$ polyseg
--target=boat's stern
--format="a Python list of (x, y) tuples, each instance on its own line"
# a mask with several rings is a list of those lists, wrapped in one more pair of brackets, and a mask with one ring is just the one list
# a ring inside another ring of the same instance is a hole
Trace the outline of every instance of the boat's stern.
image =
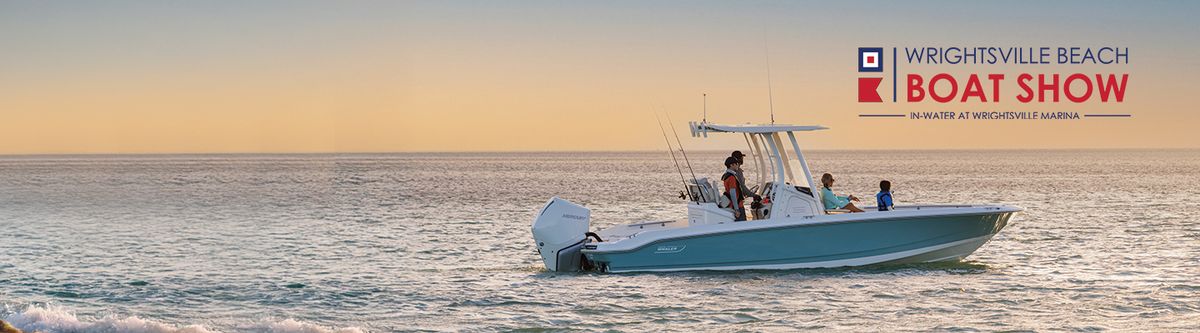
[(539, 253), (547, 269), (551, 271), (577, 271), (581, 269), (582, 263), (582, 256), (580, 252), (586, 240), (586, 234), (589, 230), (590, 210), (584, 207), (554, 196), (539, 211), (532, 223), (532, 233)]

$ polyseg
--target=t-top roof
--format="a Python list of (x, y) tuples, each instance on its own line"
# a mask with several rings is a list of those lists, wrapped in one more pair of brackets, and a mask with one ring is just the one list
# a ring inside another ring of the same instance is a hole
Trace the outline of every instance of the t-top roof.
[(803, 126), (784, 124), (754, 124), (732, 125), (723, 125), (700, 122), (689, 122), (689, 126), (694, 137), (698, 137), (708, 132), (748, 133), (768, 133), (798, 131), (806, 131), (823, 130), (828, 128), (821, 126)]

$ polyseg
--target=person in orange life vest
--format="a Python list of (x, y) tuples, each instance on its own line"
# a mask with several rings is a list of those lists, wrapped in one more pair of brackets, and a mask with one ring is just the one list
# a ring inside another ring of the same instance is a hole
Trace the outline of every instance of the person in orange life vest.
[[(754, 198), (755, 201), (760, 201), (763, 199), (747, 187), (743, 171), (740, 167), (737, 171), (737, 176), (740, 187), (744, 197), (747, 196)], [(740, 166), (744, 166), (744, 154), (740, 151), (733, 151), (731, 156), (737, 159)]]
[(727, 169), (721, 178), (726, 190), (725, 195), (730, 199), (731, 203), (730, 207), (735, 211), (735, 221), (746, 221), (746, 212), (742, 202), (746, 196), (738, 179), (737, 175), (741, 170), (741, 162), (736, 158), (731, 156), (726, 159), (724, 163)]

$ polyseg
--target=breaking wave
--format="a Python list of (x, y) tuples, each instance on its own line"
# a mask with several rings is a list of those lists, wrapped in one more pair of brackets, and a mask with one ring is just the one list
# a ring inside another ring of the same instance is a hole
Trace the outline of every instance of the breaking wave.
[[(217, 333), (223, 331), (196, 324), (178, 326), (135, 316), (121, 317), (111, 315), (96, 319), (78, 316), (61, 306), (29, 306), (17, 311), (4, 311), (3, 320), (26, 333), (38, 332), (51, 333), (195, 333)], [(244, 332), (295, 333), (360, 333), (365, 331), (357, 327), (339, 328), (331, 328), (290, 319), (275, 321), (266, 321), (233, 328), (233, 331)]]

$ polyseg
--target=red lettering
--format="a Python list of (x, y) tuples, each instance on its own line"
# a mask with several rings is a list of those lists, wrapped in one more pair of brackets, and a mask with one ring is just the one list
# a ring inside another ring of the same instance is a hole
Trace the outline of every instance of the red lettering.
[(988, 77), (991, 82), (992, 80), (993, 90), (993, 102), (995, 103), (999, 102), (1000, 96), (1000, 89), (999, 82), (1004, 79), (1004, 74), (989, 74)]
[(908, 74), (908, 102), (919, 102), (923, 100), (925, 95), (924, 91), (922, 87), (923, 80), (921, 76), (916, 74)]
[[(1086, 75), (1077, 73), (1069, 76), (1063, 83), (1063, 89), (1067, 99), (1076, 103), (1086, 102), (1092, 93), (1092, 84), (1090, 80)], [(1085, 93), (1081, 96), (1074, 95), (1071, 90), (1072, 82), (1077, 80), (1082, 80), (1086, 85)]]
[(1046, 91), (1051, 91), (1053, 94), (1053, 102), (1059, 102), (1059, 74), (1052, 74), (1052, 83), (1046, 83), (1044, 74), (1038, 74), (1039, 82), (1038, 88), (1039, 92), (1038, 101), (1041, 102), (1045, 102), (1045, 95)]
[(1114, 74), (1109, 74), (1109, 81), (1104, 81), (1101, 74), (1096, 74), (1097, 81), (1097, 85), (1100, 91), (1100, 97), (1102, 102), (1107, 102), (1108, 100), (1110, 91), (1115, 93), (1116, 102), (1122, 102), (1124, 97), (1125, 87), (1128, 78), (1128, 74), (1123, 74), (1119, 85), (1115, 81), (1116, 79)]
[[(932, 99), (938, 102), (943, 103), (951, 101), (957, 93), (957, 84), (953, 77), (946, 73), (940, 73), (931, 78), (929, 88), (929, 94)], [(936, 84), (940, 81), (947, 81), (950, 83), (951, 89), (947, 95), (939, 96), (936, 90)]]
[(966, 102), (968, 98), (973, 97), (978, 97), (981, 102), (988, 102), (984, 93), (983, 93), (980, 81), (977, 75), (972, 74), (969, 78), (968, 82), (965, 87), (963, 95), (960, 102)]
[(1020, 89), (1026, 91), (1017, 96), (1017, 101), (1023, 103), (1028, 103), (1033, 100), (1033, 89), (1029, 87), (1029, 80), (1033, 80), (1033, 75), (1029, 75), (1029, 73), (1021, 73), (1021, 75), (1017, 75), (1017, 85), (1022, 87)]
[(1054, 101), (1058, 103), (1058, 74), (1054, 74), (1054, 80), (1050, 84), (1046, 84), (1046, 74), (1038, 74), (1038, 102), (1046, 102), (1046, 91), (1054, 92)]

